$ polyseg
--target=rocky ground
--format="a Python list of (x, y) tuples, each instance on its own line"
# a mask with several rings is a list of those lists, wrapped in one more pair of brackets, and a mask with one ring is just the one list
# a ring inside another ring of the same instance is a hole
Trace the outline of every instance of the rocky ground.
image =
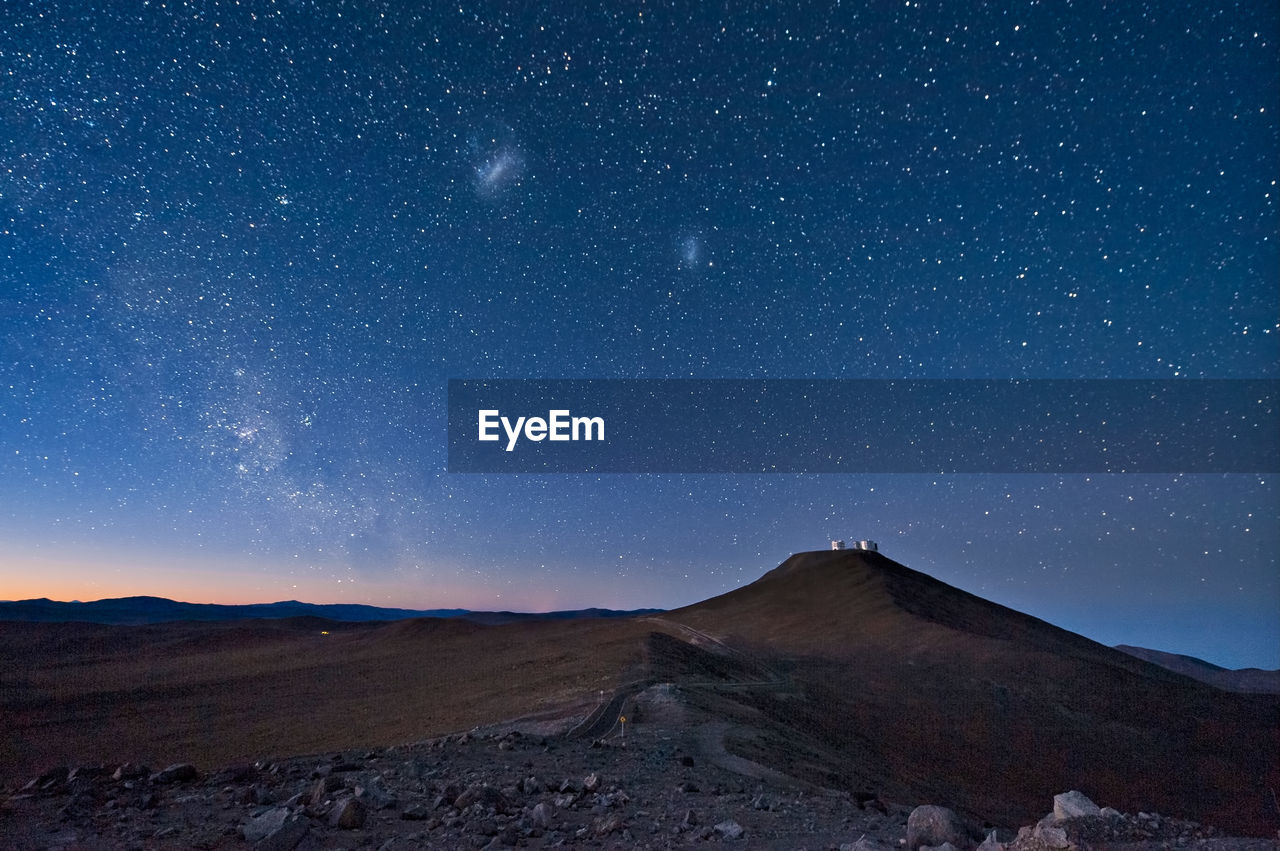
[(1015, 831), (968, 824), (941, 806), (920, 806), (787, 784), (772, 773), (725, 762), (699, 731), (640, 725), (588, 742), (526, 727), (502, 727), (385, 749), (266, 760), (205, 771), (184, 763), (156, 770), (132, 764), (58, 767), (6, 794), (0, 813), (0, 847), (16, 849), (280, 849), (679, 848), (718, 843), (760, 849), (853, 849), (867, 851), (940, 846), (945, 851), (1046, 851), (1065, 848), (1207, 848), (1231, 851), (1280, 848), (1276, 841), (1223, 838), (1211, 828), (1150, 814), (1127, 815), (1099, 809), (1082, 797), (1058, 796), (1054, 812), (1038, 824)]

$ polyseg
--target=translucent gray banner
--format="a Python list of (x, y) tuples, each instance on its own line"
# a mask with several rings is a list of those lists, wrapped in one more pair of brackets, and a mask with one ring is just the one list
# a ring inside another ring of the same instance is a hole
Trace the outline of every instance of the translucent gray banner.
[(1011, 380), (810, 380), (646, 379), (628, 380), (456, 379), (448, 381), (448, 470), (460, 473), (1267, 473), (1280, 470), (1280, 381), (1264, 379), (1216, 380), (1043, 379)]

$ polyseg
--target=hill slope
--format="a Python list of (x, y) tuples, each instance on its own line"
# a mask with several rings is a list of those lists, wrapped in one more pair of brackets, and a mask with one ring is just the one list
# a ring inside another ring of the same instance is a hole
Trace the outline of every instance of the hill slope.
[[(347, 624), (310, 618), (134, 626), (0, 622), (0, 670), (8, 671), (0, 697), (7, 735), (0, 738), (0, 780), (15, 782), (57, 763), (194, 761), (207, 767), (274, 756), (397, 743), (517, 717), (580, 719), (597, 704), (651, 730), (650, 741), (695, 740), (706, 758), (757, 779), (785, 777), (867, 798), (948, 804), (978, 821), (1008, 826), (1036, 821), (1054, 794), (1073, 788), (1119, 809), (1192, 817), (1239, 833), (1271, 836), (1280, 825), (1270, 790), (1280, 787), (1280, 697), (1225, 692), (951, 587), (874, 553), (822, 552), (796, 555), (752, 584), (675, 612), (641, 618), (542, 620), (491, 626), (454, 618)], [(642, 711), (646, 685), (663, 681), (664, 710)]]
[[(784, 666), (806, 699), (762, 692), (734, 697), (743, 717), (764, 718), (755, 725), (767, 734), (745, 736), (735, 744), (740, 754), (811, 779), (947, 802), (982, 818), (1015, 822), (1042, 815), (1043, 802), (1059, 791), (1078, 788), (1119, 808), (1177, 813), (1259, 835), (1270, 834), (1280, 825), (1270, 790), (1280, 788), (1280, 700), (1272, 696), (1227, 693), (954, 588), (874, 553), (822, 552), (797, 554), (753, 584), (665, 616)], [(807, 750), (807, 761), (788, 755)]]
[(1280, 694), (1280, 670), (1265, 670), (1256, 668), (1226, 669), (1195, 657), (1128, 645), (1117, 645), (1115, 649), (1224, 690), (1249, 693)]

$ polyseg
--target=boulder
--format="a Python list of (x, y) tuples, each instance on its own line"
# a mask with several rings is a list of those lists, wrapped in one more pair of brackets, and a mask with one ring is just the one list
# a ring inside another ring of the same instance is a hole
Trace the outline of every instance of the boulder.
[(511, 808), (511, 804), (499, 790), (486, 784), (476, 784), (469, 787), (457, 797), (453, 804), (457, 810), (462, 811), (477, 803), (489, 808), (500, 814), (507, 814)]
[(289, 818), (280, 829), (268, 835), (254, 846), (254, 851), (291, 851), (299, 845), (309, 832), (309, 824), (302, 818), (296, 815)]
[(198, 778), (198, 773), (194, 765), (189, 763), (180, 763), (171, 765), (155, 774), (152, 779), (155, 783), (166, 784), (192, 781)]
[(923, 846), (935, 847), (950, 843), (958, 848), (969, 848), (968, 829), (958, 816), (948, 808), (935, 805), (923, 805), (915, 808), (909, 816), (907, 826), (907, 851), (915, 851)]
[(47, 771), (23, 788), (32, 789), (49, 790), (58, 787), (66, 782), (70, 774), (69, 768), (65, 766), (58, 766)]
[(379, 777), (373, 777), (360, 783), (355, 789), (356, 795), (362, 799), (372, 810), (380, 810), (395, 807), (398, 803), (397, 798), (388, 791)]
[(289, 809), (282, 807), (277, 807), (266, 811), (251, 819), (242, 826), (241, 832), (245, 841), (251, 844), (256, 843), (283, 826), (289, 814)]
[(1072, 845), (1065, 830), (1061, 827), (1043, 826), (1037, 826), (1034, 836), (1038, 839), (1048, 848), (1054, 849), (1061, 848), (1067, 848)]
[(546, 802), (540, 802), (531, 809), (529, 816), (529, 822), (534, 826), (544, 830), (550, 829), (552, 824), (552, 808)]
[(616, 832), (621, 831), (624, 827), (624, 820), (622, 815), (618, 813), (612, 813), (595, 820), (593, 827), (593, 832), (596, 837), (604, 837)]
[(112, 779), (116, 781), (121, 781), (141, 778), (149, 775), (150, 771), (146, 766), (130, 763), (124, 763), (118, 767), (112, 775)]
[(329, 815), (330, 826), (345, 830), (358, 829), (364, 825), (367, 815), (367, 810), (364, 804), (358, 799), (354, 797), (348, 797), (340, 800), (335, 804)]
[(1094, 802), (1080, 792), (1074, 790), (1055, 795), (1053, 811), (1054, 818), (1059, 821), (1074, 818), (1089, 816), (1101, 816), (1101, 810)]
[(1004, 851), (1005, 847), (1003, 843), (999, 842), (996, 837), (996, 833), (993, 829), (988, 834), (982, 843), (978, 846), (977, 851)]
[(108, 773), (108, 769), (99, 765), (87, 765), (76, 767), (69, 772), (66, 779), (68, 783), (83, 779), (96, 779), (104, 776)]
[(741, 838), (745, 831), (741, 825), (732, 819), (729, 819), (718, 823), (713, 828), (715, 833), (726, 840), (735, 840)]
[(309, 801), (312, 806), (319, 806), (331, 797), (331, 793), (342, 789), (344, 785), (343, 780), (339, 777), (329, 774), (318, 778), (312, 789)]

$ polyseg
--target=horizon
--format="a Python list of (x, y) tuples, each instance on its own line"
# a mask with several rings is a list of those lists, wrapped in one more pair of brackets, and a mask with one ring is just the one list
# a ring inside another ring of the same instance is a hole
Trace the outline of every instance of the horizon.
[[(0, 23), (12, 56), (0, 213), (0, 596), (112, 596), (135, 590), (188, 599), (306, 599), (472, 610), (672, 607), (733, 590), (798, 551), (835, 539), (876, 539), (891, 558), (969, 592), (1101, 641), (1159, 648), (1233, 667), (1280, 667), (1280, 471), (1240, 448), (1272, 437), (1280, 359), (1280, 191), (1275, 167), (1280, 127), (1280, 6), (1192, 3), (1161, 9), (1002, 2), (522, 9), (482, 0), (464, 9), (339, 4), (175, 7), (71, 0), (48, 12), (20, 7)], [(773, 439), (756, 430), (763, 392), (681, 409), (674, 389), (604, 413), (592, 440), (573, 445), (539, 434), (570, 402), (522, 381), (499, 406), (470, 393), (511, 379), (877, 380), (872, 405), (852, 402), (824, 421), (787, 396), (788, 433)], [(1116, 381), (1260, 380), (1243, 409), (1226, 393), (1189, 412), (1158, 392), (1118, 418), (1087, 398), (1127, 401)], [(1037, 408), (996, 392), (964, 411), (968, 379), (1086, 380)], [(450, 381), (463, 399), (461, 443), (537, 472), (469, 472), (451, 456)], [(474, 440), (478, 411), (495, 410), (524, 425), (520, 441)], [(841, 472), (771, 473), (770, 441)], [(1157, 472), (1088, 472), (1137, 469), (1149, 425), (1169, 428)], [(575, 450), (597, 468), (666, 472), (551, 472)], [(752, 472), (692, 472), (703, 454)], [(940, 471), (881, 473), (840, 466), (867, 450), (871, 469)], [(656, 440), (626, 459), (624, 434)], [(1016, 464), (1017, 448), (1035, 448), (1037, 465)], [(991, 472), (948, 472), (956, 458)]]
[[(462, 606), (443, 604), (420, 605), (403, 601), (387, 601), (369, 602), (374, 598), (360, 599), (343, 598), (325, 601), (299, 598), (269, 600), (250, 598), (207, 600), (194, 600), (153, 593), (135, 593), (84, 599), (60, 599), (42, 596), (13, 599), (0, 599), (0, 603), (19, 603), (45, 600), (56, 603), (87, 604), (109, 601), (143, 598), (195, 605), (238, 606), (266, 606), (287, 603), (321, 606), (361, 605), (385, 609), (397, 609), (427, 612), (431, 611), (506, 612), (521, 614), (539, 614), (596, 609), (624, 612), (648, 609), (670, 611), (705, 601), (708, 597), (662, 606), (588, 603), (557, 605), (539, 608), (512, 606)], [(1145, 644), (1142, 635), (1157, 637), (1163, 634), (1175, 639), (1176, 633), (1161, 632), (1158, 624), (1154, 631), (1116, 632), (1110, 639), (1094, 634), (1087, 626), (1081, 627), (1060, 622), (1033, 611), (1016, 607), (933, 576), (946, 584), (1071, 632), (1111, 648), (1125, 645), (1189, 657), (1230, 670), (1252, 669), (1280, 670), (1280, 657), (1273, 663), (1268, 663), (1261, 655), (1217, 656), (1183, 646), (1168, 646), (1159, 642)], [(757, 580), (787, 560), (761, 570), (759, 575), (736, 587), (741, 587)], [(797, 550), (787, 557), (808, 553), (821, 553), (827, 549)], [(916, 570), (908, 564), (903, 564), (909, 569)]]

